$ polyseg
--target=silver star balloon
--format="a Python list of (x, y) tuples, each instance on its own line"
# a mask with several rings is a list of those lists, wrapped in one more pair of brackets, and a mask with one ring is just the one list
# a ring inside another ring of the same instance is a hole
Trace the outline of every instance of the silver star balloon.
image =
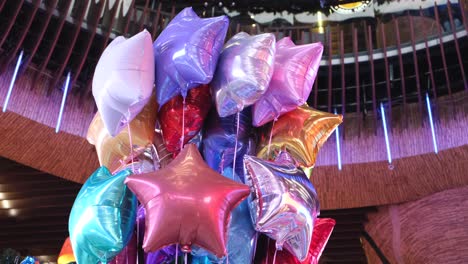
[(231, 38), (225, 45), (219, 59), (218, 64), (214, 78), (211, 84), (216, 101), (217, 111), (222, 118), (239, 112), (248, 106), (253, 104), (265, 93), (272, 78), (276, 45), (275, 36), (271, 33), (267, 33), (251, 36), (244, 32), (240, 32)]
[(253, 156), (247, 155), (244, 156), (244, 166), (247, 183), (251, 189), (251, 194), (249, 201), (252, 219), (255, 225), (256, 230), (263, 233), (276, 240), (276, 245), (277, 249), (282, 250), (283, 246), (296, 257), (302, 261), (306, 259), (312, 236), (313, 229), (315, 221), (319, 212), (319, 204), (316, 192), (313, 186), (303, 171), (294, 165), (291, 158), (287, 152), (282, 152), (274, 162), (269, 162)]

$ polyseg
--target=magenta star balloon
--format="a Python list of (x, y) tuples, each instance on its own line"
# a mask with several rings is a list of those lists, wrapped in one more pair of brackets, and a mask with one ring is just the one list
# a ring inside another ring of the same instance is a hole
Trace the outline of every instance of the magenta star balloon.
[(188, 90), (202, 84), (208, 84), (212, 80), (220, 52), (221, 52), (229, 23), (228, 18), (224, 16), (202, 19), (197, 16), (191, 7), (182, 10), (168, 25), (161, 33), (153, 44), (156, 69), (156, 86), (157, 100), (161, 108), (168, 101), (175, 96), (180, 94), (185, 98)]
[(234, 114), (241, 111), (247, 106), (249, 106), (256, 102), (266, 91), (273, 73), (274, 61), (276, 44), (275, 37), (272, 33), (268, 33), (251, 36), (244, 32), (240, 32), (230, 39), (226, 44), (220, 56), (214, 79), (210, 85), (213, 91), (219, 116), (224, 117)]
[(314, 43), (303, 45), (295, 45), (289, 37), (286, 37), (277, 42), (275, 59), (274, 72), (268, 88), (266, 92), (253, 106), (253, 125), (258, 127), (267, 123), (277, 118), (281, 115), (295, 109), (306, 102), (312, 89), (313, 84), (316, 77), (324, 46), (320, 43)]

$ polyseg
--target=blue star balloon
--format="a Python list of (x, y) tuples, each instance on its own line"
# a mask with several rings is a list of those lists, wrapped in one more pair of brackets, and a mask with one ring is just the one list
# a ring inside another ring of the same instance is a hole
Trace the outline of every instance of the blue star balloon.
[(126, 246), (130, 239), (135, 225), (136, 218), (137, 200), (134, 194), (128, 189), (124, 183), (125, 178), (131, 174), (131, 170), (124, 170), (112, 175), (107, 168), (101, 167), (92, 174), (82, 187), (75, 201), (70, 214), (69, 223), (69, 232), (73, 250), (78, 264), (94, 264), (99, 262), (106, 263), (111, 260)]
[(198, 17), (191, 7), (182, 10), (168, 25), (161, 33), (153, 44), (156, 72), (156, 88), (157, 100), (160, 107), (162, 106), (173, 97), (180, 94), (185, 98), (188, 90), (197, 86), (210, 83), (213, 77), (217, 63), (219, 55), (222, 49), (229, 23), (228, 17), (224, 16), (202, 19)]
[[(238, 145), (237, 152), (234, 153), (236, 138), (237, 118), (235, 114), (224, 118), (219, 117), (215, 109), (211, 113), (203, 140), (203, 152), (205, 160), (210, 167), (220, 173), (224, 176), (238, 182), (244, 182), (243, 157), (246, 154), (253, 154), (255, 151), (255, 145), (252, 139), (252, 134), (251, 115), (250, 108), (245, 108), (239, 115), (239, 131), (237, 143)], [(228, 240), (227, 247), (228, 259), (224, 258), (220, 259), (203, 249), (198, 249), (193, 251), (194, 258), (192, 263), (252, 263), (256, 247), (257, 233), (253, 226), (247, 201), (243, 201), (235, 208), (231, 211), (231, 219), (228, 230)], [(234, 155), (236, 155), (236, 167), (234, 174), (233, 169)]]

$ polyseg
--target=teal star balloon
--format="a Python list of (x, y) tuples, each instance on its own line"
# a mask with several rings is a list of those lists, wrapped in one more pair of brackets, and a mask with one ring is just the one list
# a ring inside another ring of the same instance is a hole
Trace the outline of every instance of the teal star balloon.
[(126, 186), (124, 182), (127, 176), (131, 175), (131, 170), (124, 170), (112, 175), (106, 167), (101, 167), (90, 176), (81, 189), (75, 201), (70, 214), (69, 223), (69, 232), (73, 250), (78, 264), (94, 264), (99, 262), (106, 263), (111, 260), (126, 246), (130, 239), (134, 229), (136, 219), (137, 207), (137, 200), (135, 196)]

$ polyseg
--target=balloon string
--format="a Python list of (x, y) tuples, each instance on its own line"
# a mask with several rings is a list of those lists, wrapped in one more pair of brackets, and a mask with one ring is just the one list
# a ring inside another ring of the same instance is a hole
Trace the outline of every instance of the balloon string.
[(186, 105), (186, 101), (185, 97), (183, 97), (183, 101), (182, 118), (182, 130), (180, 146), (180, 150), (182, 151), (184, 145), (185, 137), (185, 115)]
[(187, 253), (185, 253), (184, 260), (184, 264), (187, 264)]
[(273, 259), (273, 264), (277, 263), (276, 262), (276, 257), (278, 249), (276, 247)]
[(268, 144), (267, 155), (268, 156), (270, 155), (270, 151), (271, 147), (272, 137), (274, 125), (277, 119), (275, 118), (273, 121), (270, 132), (269, 140)]
[(269, 251), (270, 239), (268, 236), (267, 241), (267, 246), (266, 259), (266, 263), (268, 264)]
[(232, 176), (233, 174), (233, 179), (235, 178), (236, 160), (237, 156), (238, 142), (239, 133), (240, 119), (240, 112), (237, 112), (237, 117), (236, 132), (235, 143), (234, 150), (233, 165), (233, 169)]
[(176, 245), (176, 251), (175, 260), (175, 264), (178, 264), (178, 249), (179, 245), (177, 243)]
[(130, 122), (127, 122), (128, 133), (129, 137), (130, 150), (131, 166), (133, 175), (135, 172), (134, 162), (133, 151), (133, 146), (131, 130), (130, 126)]

